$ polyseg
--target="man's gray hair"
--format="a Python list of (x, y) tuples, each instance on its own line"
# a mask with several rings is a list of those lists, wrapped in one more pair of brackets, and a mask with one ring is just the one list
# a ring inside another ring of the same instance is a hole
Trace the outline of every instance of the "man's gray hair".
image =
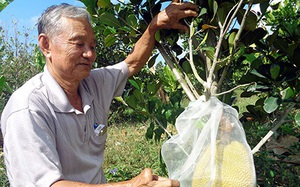
[(61, 17), (72, 18), (82, 18), (86, 19), (90, 24), (91, 20), (91, 17), (89, 13), (88, 13), (86, 9), (79, 7), (78, 7), (64, 3), (63, 3), (59, 5), (53, 5), (46, 9), (38, 20), (38, 34), (39, 34), (43, 33), (48, 35), (51, 37), (58, 34), (60, 28), (59, 23), (59, 21)]

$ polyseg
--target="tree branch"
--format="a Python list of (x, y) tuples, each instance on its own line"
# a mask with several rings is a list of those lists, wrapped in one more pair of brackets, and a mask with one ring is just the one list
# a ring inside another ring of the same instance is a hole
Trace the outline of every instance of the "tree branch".
[[(293, 103), (291, 104), (290, 105), (285, 112), (280, 118), (277, 123), (265, 136), (252, 150), (252, 154), (254, 154), (259, 151), (259, 150), (262, 146), (262, 145), (266, 143), (266, 142), (274, 133), (283, 123), (284, 125), (285, 119), (287, 116), (292, 110), (296, 104), (297, 103)], [(296, 102), (299, 102), (300, 98), (300, 95), (298, 95), (297, 99), (296, 97)]]
[(212, 94), (212, 96), (218, 96), (226, 94), (231, 92), (241, 87), (249, 86), (253, 84), (255, 84), (255, 82), (252, 82), (250, 83), (239, 85), (229, 90), (225, 91), (221, 93), (216, 94)]
[(189, 47), (189, 58), (190, 56), (189, 62), (191, 66), (193, 73), (197, 80), (204, 86), (205, 86), (205, 81), (201, 78), (197, 72), (197, 70), (196, 70), (193, 58), (193, 45), (192, 41), (193, 31), (193, 25), (194, 27), (193, 20), (189, 26), (190, 30), (189, 33), (190, 33), (188, 41)]
[(180, 84), (187, 95), (190, 101), (195, 101), (196, 99), (193, 93), (190, 88), (187, 84), (185, 80), (182, 77), (180, 73), (177, 69), (172, 62), (170, 58), (164, 50), (160, 43), (156, 43), (156, 46), (165, 60), (167, 64), (171, 69), (176, 78)]

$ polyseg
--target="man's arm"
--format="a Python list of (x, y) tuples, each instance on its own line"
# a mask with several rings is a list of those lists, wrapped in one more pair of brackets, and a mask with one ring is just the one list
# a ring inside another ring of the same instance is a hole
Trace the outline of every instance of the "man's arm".
[(89, 184), (71, 181), (68, 181), (64, 180), (58, 181), (51, 185), (51, 187), (101, 187), (141, 187), (145, 186), (150, 187), (163, 187), (161, 186), (168, 187), (179, 187), (179, 182), (177, 181), (166, 178), (160, 177), (153, 175), (151, 169), (147, 168), (142, 171), (138, 176), (130, 180), (116, 183), (98, 184)]
[(179, 3), (179, 0), (175, 0), (164, 10), (160, 12), (157, 16), (154, 17), (140, 39), (137, 42), (134, 47), (132, 52), (128, 56), (124, 61), (128, 64), (129, 70), (129, 77), (140, 71), (145, 64), (148, 60), (152, 52), (155, 45), (155, 32), (161, 29), (178, 29), (183, 31), (188, 32), (188, 27), (180, 23), (179, 20), (183, 18), (190, 17), (196, 17), (198, 14), (198, 9), (197, 5), (189, 3)]

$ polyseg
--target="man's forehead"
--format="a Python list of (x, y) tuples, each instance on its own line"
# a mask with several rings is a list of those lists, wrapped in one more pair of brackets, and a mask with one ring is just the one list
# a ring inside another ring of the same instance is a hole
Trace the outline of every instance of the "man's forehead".
[(72, 33), (69, 38), (70, 41), (79, 41), (77, 40), (83, 41), (88, 40), (88, 39), (92, 41), (90, 42), (96, 43), (96, 39), (95, 39), (94, 35), (90, 35), (86, 33), (78, 32), (74, 32), (76, 33)]
[(86, 20), (82, 18), (74, 19), (76, 18), (69, 18), (63, 17), (61, 21), (61, 25), (60, 26), (62, 30), (63, 28), (62, 32), (67, 33), (65, 34), (70, 33), (67, 35), (69, 35), (68, 39), (73, 40), (84, 39), (88, 39), (95, 40), (94, 32), (92, 27), (87, 20)]

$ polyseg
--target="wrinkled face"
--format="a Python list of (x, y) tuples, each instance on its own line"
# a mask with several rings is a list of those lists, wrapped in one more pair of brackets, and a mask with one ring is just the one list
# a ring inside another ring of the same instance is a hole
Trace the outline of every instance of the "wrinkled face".
[(59, 20), (60, 30), (59, 34), (50, 39), (51, 52), (51, 56), (48, 64), (54, 76), (58, 76), (64, 80), (73, 81), (79, 81), (89, 76), (92, 65), (96, 58), (95, 49), (96, 45), (96, 41), (93, 30), (89, 23), (83, 19), (73, 19), (63, 17)]

